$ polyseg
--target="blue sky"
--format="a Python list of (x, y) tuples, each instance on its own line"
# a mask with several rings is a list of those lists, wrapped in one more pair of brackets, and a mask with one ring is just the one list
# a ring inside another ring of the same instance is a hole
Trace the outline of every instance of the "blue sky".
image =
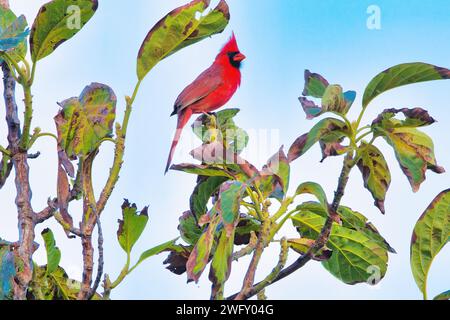
[[(150, 224), (144, 236), (135, 248), (135, 258), (144, 250), (177, 236), (178, 217), (189, 205), (189, 197), (195, 182), (194, 177), (178, 173), (162, 174), (176, 120), (168, 117), (178, 93), (210, 64), (233, 30), (236, 34), (242, 52), (246, 54), (241, 88), (227, 106), (242, 109), (237, 119), (239, 125), (253, 133), (250, 145), (258, 146), (257, 153), (246, 154), (248, 160), (260, 166), (282, 145), (289, 146), (297, 137), (310, 129), (314, 122), (306, 120), (297, 99), (303, 88), (305, 68), (320, 73), (332, 83), (339, 83), (347, 90), (357, 90), (358, 98), (349, 116), (357, 117), (364, 87), (379, 72), (398, 63), (421, 61), (450, 68), (450, 27), (448, 19), (450, 4), (447, 0), (423, 1), (375, 1), (325, 0), (321, 1), (291, 0), (229, 0), (232, 18), (230, 25), (224, 33), (182, 51), (159, 64), (146, 79), (137, 98), (130, 125), (125, 163), (118, 186), (103, 216), (106, 250), (106, 272), (113, 278), (119, 273), (125, 259), (115, 236), (122, 198), (127, 198), (141, 206), (150, 204)], [(54, 133), (53, 117), (58, 109), (56, 102), (79, 94), (85, 86), (94, 81), (110, 85), (119, 97), (118, 116), (124, 109), (123, 96), (131, 94), (136, 81), (135, 68), (136, 54), (146, 33), (162, 16), (186, 0), (145, 1), (100, 0), (99, 10), (92, 20), (77, 36), (39, 64), (34, 92), (35, 108), (34, 125)], [(377, 144), (385, 152), (394, 178), (386, 203), (387, 216), (381, 216), (373, 206), (371, 196), (362, 186), (362, 180), (359, 171), (353, 172), (343, 203), (365, 214), (399, 253), (390, 257), (388, 272), (385, 279), (376, 287), (343, 285), (330, 275), (317, 263), (311, 263), (290, 278), (269, 288), (266, 295), (273, 299), (417, 299), (421, 297), (412, 277), (409, 266), (409, 242), (415, 222), (431, 200), (441, 191), (449, 187), (449, 174), (437, 175), (430, 173), (420, 192), (413, 194), (390, 149), (382, 142)], [(450, 169), (450, 155), (448, 147), (449, 102), (450, 82), (437, 82), (416, 85), (386, 93), (372, 103), (364, 120), (368, 123), (386, 107), (426, 107), (439, 122), (426, 130), (435, 140), (437, 157), (440, 164)], [(210, 286), (206, 276), (198, 285), (186, 284), (186, 276), (178, 277), (165, 270), (161, 264), (165, 257), (161, 256), (146, 262), (113, 293), (113, 299), (208, 299)], [(330, 198), (333, 193), (339, 172), (341, 159), (331, 159), (320, 165), (320, 150), (316, 147), (293, 165), (292, 188), (304, 181), (321, 182)], [(33, 204), (36, 210), (44, 206), (48, 197), (55, 195), (56, 159), (55, 147), (52, 140), (42, 140), (35, 147), (44, 154), (32, 163)], [(0, 235), (9, 240), (17, 238), (13, 183), (11, 179), (0, 193), (3, 219), (0, 228)], [(80, 249), (78, 241), (67, 240), (59, 227), (51, 223), (52, 228), (57, 234), (58, 245), (63, 249), (63, 265), (72, 276), (80, 278)], [(448, 247), (435, 261), (429, 282), (430, 296), (450, 288), (448, 265), (450, 253)], [(107, 175), (112, 155), (112, 146), (105, 146), (95, 166), (97, 191)], [(30, 23), (44, 0), (10, 0), (15, 13), (24, 13)], [(369, 5), (377, 5), (381, 10), (381, 30), (369, 30), (366, 25)], [(227, 291), (231, 294), (240, 287), (242, 274), (249, 260), (235, 266)], [(190, 134), (186, 129), (174, 162), (189, 161)], [(273, 268), (272, 258), (278, 249), (274, 248), (263, 258), (260, 277)], [(266, 146), (262, 145), (260, 132), (276, 132), (275, 140)], [(39, 262), (45, 263), (45, 253), (42, 247), (36, 255)], [(80, 207), (74, 204), (70, 210), (79, 218)], [(5, 126), (0, 126), (0, 136), (5, 136)], [(292, 227), (285, 232), (293, 237)]]

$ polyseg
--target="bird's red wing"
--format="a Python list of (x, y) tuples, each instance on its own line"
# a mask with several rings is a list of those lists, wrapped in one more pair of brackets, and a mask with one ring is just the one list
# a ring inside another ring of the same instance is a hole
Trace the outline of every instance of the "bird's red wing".
[(175, 103), (175, 107), (174, 114), (190, 106), (203, 99), (216, 90), (223, 83), (222, 76), (222, 70), (216, 66), (213, 66), (203, 72), (196, 80), (184, 89), (177, 99)]

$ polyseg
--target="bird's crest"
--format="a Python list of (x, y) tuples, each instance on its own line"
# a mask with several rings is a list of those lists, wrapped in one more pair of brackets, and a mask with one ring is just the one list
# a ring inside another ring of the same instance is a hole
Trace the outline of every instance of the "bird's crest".
[(231, 37), (230, 39), (221, 50), (220, 54), (226, 54), (232, 52), (238, 52), (240, 51), (238, 47), (238, 46), (234, 32), (233, 32)]

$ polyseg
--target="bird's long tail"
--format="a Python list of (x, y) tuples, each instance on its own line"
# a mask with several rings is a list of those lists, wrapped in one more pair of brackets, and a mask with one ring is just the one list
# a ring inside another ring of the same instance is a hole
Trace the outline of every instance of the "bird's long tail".
[(192, 111), (190, 109), (186, 109), (182, 111), (181, 111), (178, 116), (178, 121), (177, 128), (175, 134), (170, 151), (165, 171), (165, 175), (169, 171), (175, 151), (176, 148), (181, 137), (182, 131), (192, 115)]

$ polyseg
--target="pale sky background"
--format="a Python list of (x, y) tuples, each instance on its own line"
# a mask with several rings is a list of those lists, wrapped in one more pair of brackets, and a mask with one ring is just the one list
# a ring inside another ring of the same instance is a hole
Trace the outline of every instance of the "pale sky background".
[[(116, 240), (117, 221), (123, 197), (141, 206), (150, 205), (150, 221), (145, 234), (134, 249), (134, 261), (142, 251), (178, 236), (177, 228), (179, 215), (188, 208), (190, 195), (195, 184), (194, 176), (174, 172), (163, 176), (166, 159), (176, 120), (168, 117), (178, 93), (210, 64), (233, 30), (236, 34), (241, 50), (248, 58), (244, 64), (242, 86), (228, 106), (243, 109), (237, 119), (238, 124), (252, 133), (250, 143), (252, 152), (246, 155), (249, 161), (260, 167), (283, 144), (288, 147), (300, 135), (309, 130), (314, 123), (306, 120), (297, 99), (303, 89), (305, 68), (320, 73), (332, 83), (339, 83), (347, 90), (357, 90), (358, 98), (350, 114), (353, 119), (358, 115), (364, 88), (375, 75), (388, 67), (405, 62), (422, 61), (450, 68), (450, 28), (448, 17), (450, 2), (443, 0), (427, 1), (415, 0), (407, 1), (325, 0), (321, 1), (303, 0), (229, 0), (232, 18), (230, 25), (224, 33), (179, 52), (157, 66), (145, 80), (136, 101), (129, 131), (125, 161), (120, 181), (102, 217), (105, 240), (105, 270), (113, 279), (117, 276), (126, 259)], [(148, 30), (165, 14), (188, 0), (136, 0), (130, 1), (100, 0), (99, 10), (86, 27), (75, 37), (38, 64), (36, 83), (33, 89), (35, 110), (33, 125), (55, 133), (53, 118), (58, 110), (57, 102), (79, 94), (85, 86), (95, 81), (110, 85), (119, 97), (118, 117), (122, 118), (125, 95), (130, 95), (136, 81), (135, 68), (136, 54)], [(386, 216), (382, 216), (374, 206), (369, 192), (363, 188), (359, 170), (353, 172), (343, 203), (365, 214), (399, 253), (391, 256), (386, 277), (376, 288), (366, 285), (348, 286), (339, 282), (318, 263), (311, 263), (289, 278), (268, 288), (267, 294), (270, 299), (420, 299), (421, 295), (414, 282), (409, 265), (409, 243), (415, 222), (434, 197), (449, 186), (449, 172), (439, 176), (430, 172), (419, 193), (413, 194), (395, 159), (393, 152), (382, 140), (377, 144), (385, 152), (393, 177), (386, 204)], [(439, 122), (424, 130), (434, 138), (438, 162), (450, 170), (450, 154), (448, 144), (450, 82), (441, 81), (416, 85), (392, 91), (375, 100), (370, 107), (365, 118), (367, 124), (386, 107), (426, 107)], [(165, 254), (143, 263), (111, 296), (115, 299), (208, 299), (210, 290), (207, 272), (198, 285), (186, 283), (186, 276), (176, 276), (162, 267)], [(55, 196), (56, 166), (56, 150), (53, 140), (41, 139), (32, 151), (42, 151), (40, 159), (30, 161), (34, 208), (37, 212), (44, 207), (48, 196)], [(320, 149), (316, 146), (292, 166), (292, 190), (301, 182), (314, 181), (322, 184), (331, 199), (343, 159), (331, 159), (320, 165)], [(62, 248), (62, 264), (73, 278), (81, 277), (81, 249), (79, 241), (66, 239), (60, 227), (52, 222), (39, 226), (38, 239), (42, 228), (50, 226), (56, 234), (58, 247)], [(14, 204), (15, 188), (12, 177), (0, 192), (1, 212), (0, 236), (10, 241), (17, 240), (16, 211)], [(450, 288), (449, 266), (450, 252), (448, 246), (436, 260), (431, 271), (429, 283), (430, 297)], [(95, 166), (95, 182), (98, 190), (106, 179), (112, 156), (112, 146), (104, 146)], [(24, 13), (31, 24), (43, 0), (11, 0), (11, 6), (17, 14)], [(229, 295), (240, 287), (249, 260), (234, 266), (232, 277), (226, 288)], [(381, 7), (381, 30), (370, 30), (366, 27), (367, 9), (372, 3)], [(273, 248), (263, 258), (258, 279), (265, 276), (274, 266), (278, 248)], [(186, 151), (191, 149), (189, 133), (187, 129), (174, 162), (190, 161)], [(258, 141), (260, 130), (277, 133), (268, 145)], [(35, 257), (39, 263), (45, 263), (45, 250), (42, 245)], [(80, 207), (72, 204), (71, 212), (76, 220), (80, 217)], [(6, 123), (0, 126), (3, 146), (6, 140)], [(295, 231), (290, 225), (285, 233), (294, 237)], [(0, 118), (4, 119), (4, 108), (0, 108)], [(18, 103), (23, 98), (19, 90)], [(291, 254), (291, 262), (297, 257)]]

